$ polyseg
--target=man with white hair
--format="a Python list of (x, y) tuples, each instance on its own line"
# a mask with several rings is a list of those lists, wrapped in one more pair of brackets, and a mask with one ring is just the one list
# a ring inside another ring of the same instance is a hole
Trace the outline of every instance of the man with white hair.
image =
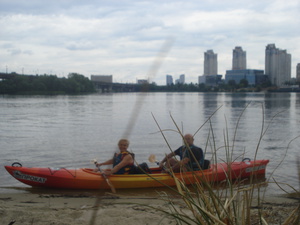
[[(200, 148), (194, 145), (194, 140), (193, 135), (189, 134), (185, 134), (187, 135), (184, 135), (184, 145), (180, 147), (176, 150), (175, 151), (168, 154), (160, 163), (159, 167), (163, 169), (163, 171), (170, 171), (170, 170), (174, 172), (187, 171), (193, 171), (200, 170), (203, 168), (204, 164), (204, 157), (203, 150)], [(180, 157), (180, 160), (178, 160), (173, 156), (177, 156), (176, 155)]]

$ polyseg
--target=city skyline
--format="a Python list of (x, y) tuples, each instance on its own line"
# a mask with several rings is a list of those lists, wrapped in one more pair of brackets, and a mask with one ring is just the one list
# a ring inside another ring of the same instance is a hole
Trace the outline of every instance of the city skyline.
[[(204, 74), (198, 77), (198, 83), (204, 83), (211, 82), (215, 84), (214, 82), (218, 82), (218, 79), (222, 78), (226, 81), (232, 79), (238, 82), (245, 77), (249, 77), (251, 85), (253, 85), (257, 83), (255, 76), (260, 76), (261, 78), (256, 79), (261, 80), (264, 75), (267, 75), (270, 81), (273, 85), (280, 86), (285, 85), (285, 83), (291, 81), (291, 55), (285, 50), (276, 47), (274, 43), (272, 44), (268, 44), (265, 49), (265, 70), (260, 70), (256, 68), (247, 68), (247, 62), (246, 53), (241, 46), (237, 46), (233, 49), (232, 54), (232, 70), (226, 70), (226, 75), (218, 74), (218, 63), (217, 54), (211, 49), (204, 52)], [(298, 62), (296, 70), (296, 76), (295, 78), (299, 80), (300, 74), (299, 73), (300, 65)], [(167, 75), (167, 80), (166, 85), (170, 84), (170, 80), (173, 79), (171, 75)]]
[[(197, 83), (198, 77), (204, 74), (204, 52), (212, 48), (218, 55), (218, 73), (224, 75), (232, 66), (232, 49), (236, 46), (242, 46), (247, 53), (247, 68), (260, 69), (265, 69), (265, 48), (267, 44), (274, 43), (292, 55), (292, 77), (296, 77), (296, 66), (300, 61), (300, 37), (298, 33), (299, 19), (298, 15), (300, 2), (296, 0), (285, 2), (278, 0), (270, 1), (246, 0), (242, 2), (231, 0), (219, 1), (215, 0), (191, 1), (168, 0), (164, 1), (138, 1), (128, 0), (120, 2), (114, 1), (65, 1), (61, 0), (44, 2), (30, 0), (26, 1), (11, 0), (0, 2), (0, 22), (1, 26), (0, 45), (0, 72), (16, 72), (20, 74), (55, 74), (60, 77), (66, 77), (69, 73), (76, 72), (88, 77), (92, 74), (112, 74), (115, 82), (134, 82), (138, 79), (146, 79), (151, 76), (156, 84), (165, 84), (165, 74), (185, 74), (186, 83)], [(175, 40), (155, 73), (150, 75), (152, 66), (163, 45), (170, 38)]]

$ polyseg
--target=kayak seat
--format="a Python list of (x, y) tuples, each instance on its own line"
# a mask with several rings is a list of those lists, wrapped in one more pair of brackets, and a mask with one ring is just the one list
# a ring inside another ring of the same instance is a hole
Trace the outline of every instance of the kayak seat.
[(210, 160), (206, 160), (205, 158), (203, 166), (203, 170), (209, 169), (210, 167)]

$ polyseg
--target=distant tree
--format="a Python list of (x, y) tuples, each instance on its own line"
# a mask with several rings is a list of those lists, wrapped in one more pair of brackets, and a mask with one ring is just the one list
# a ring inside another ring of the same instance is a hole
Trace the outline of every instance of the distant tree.
[(237, 87), (236, 81), (234, 80), (229, 80), (228, 83), (228, 87), (230, 91), (234, 91)]
[(228, 83), (229, 86), (236, 86), (236, 81), (234, 80), (229, 80)]
[(268, 79), (266, 80), (259, 85), (263, 88), (271, 87), (272, 85), (271, 81)]
[(77, 93), (92, 92), (94, 91), (94, 87), (93, 86), (89, 79), (80, 74), (76, 73), (71, 73), (68, 75), (68, 79), (71, 85), (73, 93)]
[(239, 85), (241, 88), (245, 88), (248, 87), (248, 83), (249, 83), (247, 79), (243, 79), (241, 80), (240, 81)]

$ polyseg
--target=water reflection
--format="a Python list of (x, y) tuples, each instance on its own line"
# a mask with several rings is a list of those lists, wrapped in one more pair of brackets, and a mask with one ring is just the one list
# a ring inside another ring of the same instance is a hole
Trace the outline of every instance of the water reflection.
[(297, 107), (300, 107), (300, 93), (296, 93), (295, 96), (296, 96), (296, 100), (295, 103)]
[[(266, 93), (265, 95), (264, 102), (265, 108), (270, 110), (271, 109), (282, 109), (280, 108), (286, 109), (290, 108), (291, 104), (290, 99), (291, 101), (291, 93)], [(268, 111), (269, 110), (265, 111), (268, 112)]]
[(211, 93), (203, 94), (204, 93), (197, 95), (202, 98), (202, 101), (204, 105), (205, 115), (209, 115), (211, 111), (206, 111), (209, 110), (218, 108), (218, 98), (220, 95), (216, 93)]
[[(245, 93), (232, 93), (231, 96), (231, 108), (245, 108), (247, 104), (247, 94)], [(234, 110), (233, 111), (234, 113)]]

